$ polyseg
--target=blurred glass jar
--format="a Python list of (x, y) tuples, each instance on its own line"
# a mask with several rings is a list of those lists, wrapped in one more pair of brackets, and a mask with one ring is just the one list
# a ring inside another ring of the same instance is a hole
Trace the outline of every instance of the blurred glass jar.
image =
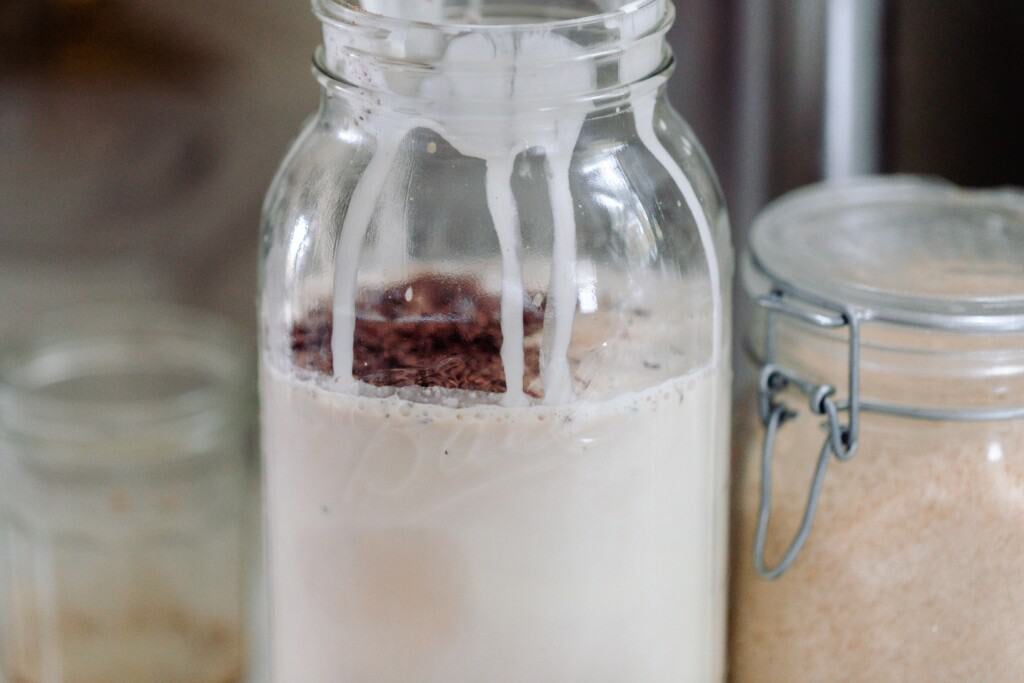
[(760, 302), (761, 314), (749, 331), (750, 348), (760, 370), (760, 392), (749, 392), (740, 405), (734, 536), (737, 549), (733, 567), (732, 680), (742, 683), (770, 680), (803, 683), (909, 681), (1011, 683), (1024, 668), (1024, 587), (1019, 578), (1024, 559), (1024, 194), (1017, 192), (967, 192), (946, 184), (909, 178), (889, 178), (810, 188), (781, 200), (762, 215), (751, 233), (751, 253), (743, 265), (746, 290)]
[(107, 683), (114, 681), (177, 683), (234, 683), (243, 679), (244, 581), (243, 563), (248, 441), (247, 392), (248, 361), (234, 332), (214, 319), (187, 311), (149, 307), (145, 310), (87, 310), (56, 319), (26, 339), (28, 345), (3, 356), (0, 375), (0, 674), (17, 683)]

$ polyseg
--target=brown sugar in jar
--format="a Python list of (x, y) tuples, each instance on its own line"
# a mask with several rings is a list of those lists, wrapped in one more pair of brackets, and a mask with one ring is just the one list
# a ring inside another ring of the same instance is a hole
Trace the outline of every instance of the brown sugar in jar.
[[(1011, 683), (1024, 669), (1024, 584), (1019, 580), (1024, 555), (1024, 198), (1008, 193), (970, 194), (942, 185), (902, 179), (868, 181), (845, 187), (815, 188), (784, 199), (756, 224), (745, 275), (748, 290), (754, 297), (775, 290), (750, 334), (752, 354), (763, 377), (775, 376), (765, 403), (797, 413), (779, 426), (771, 454), (771, 504), (760, 573), (753, 562), (760, 510), (765, 429), (755, 389), (741, 396), (735, 457), (731, 631), (731, 681), (801, 683), (913, 681)], [(803, 520), (816, 466), (829, 434), (828, 410), (813, 415), (813, 397), (821, 386), (833, 404), (844, 447), (856, 443), (850, 458), (826, 445), (826, 467), (806, 542), (785, 566), (783, 559)], [(859, 325), (856, 399), (861, 409), (855, 430), (850, 430), (850, 318)], [(801, 321), (779, 308), (824, 316)], [(768, 318), (774, 319), (774, 345), (768, 345)]]

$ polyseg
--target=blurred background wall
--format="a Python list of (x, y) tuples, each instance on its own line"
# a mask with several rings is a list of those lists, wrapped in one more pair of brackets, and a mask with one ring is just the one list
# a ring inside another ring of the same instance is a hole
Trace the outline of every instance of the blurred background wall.
[[(177, 0), (0, 0), (0, 333), (17, 327), (41, 308), (93, 299), (163, 297), (214, 308), (244, 323), (253, 322), (259, 209), (264, 191), (288, 143), (317, 102), (317, 87), (308, 65), (319, 34), (306, 0)], [(679, 62), (671, 95), (704, 142), (719, 172), (732, 208), (738, 245), (755, 211), (781, 192), (826, 176), (871, 171), (931, 172), (971, 185), (1024, 184), (1024, 75), (1024, 3), (1019, 0), (678, 0), (679, 18), (672, 36)]]
[(218, 310), (248, 324), (254, 319), (259, 210), (263, 195), (289, 142), (317, 102), (318, 88), (310, 73), (310, 57), (317, 41), (317, 26), (305, 1), (180, 0), (171, 4), (154, 0), (0, 0), (0, 293), (0, 332), (44, 307), (97, 299), (166, 297)]
[(871, 172), (932, 173), (964, 185), (1024, 184), (1024, 133), (1020, 124), (1024, 118), (1024, 4), (1018, 0), (736, 0), (740, 8), (730, 29), (738, 40), (731, 64), (739, 86), (739, 119), (735, 120), (731, 196), (737, 221), (744, 226), (762, 205), (781, 193), (821, 178)]

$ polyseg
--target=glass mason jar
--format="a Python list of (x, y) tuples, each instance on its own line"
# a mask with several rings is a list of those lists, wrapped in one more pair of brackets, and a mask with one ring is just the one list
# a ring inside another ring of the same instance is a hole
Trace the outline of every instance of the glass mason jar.
[(750, 330), (751, 354), (761, 371), (760, 389), (743, 397), (737, 448), (731, 649), (733, 680), (805, 682), (902, 681), (1010, 683), (1024, 670), (1024, 586), (1019, 579), (1024, 559), (1024, 192), (966, 192), (943, 183), (910, 178), (881, 178), (801, 190), (770, 207), (755, 224), (744, 269), (745, 288), (759, 301), (761, 314)]
[(261, 395), (269, 553), (273, 681), (640, 681), (722, 680), (728, 459), (730, 249), (726, 213), (711, 168), (690, 131), (664, 98), (672, 61), (664, 36), (674, 16), (668, 0), (405, 2), (323, 0), (315, 5), (325, 34), (315, 65), (323, 102), (286, 158), (266, 200), (262, 298)]
[(25, 344), (0, 358), (0, 679), (16, 683), (105, 683), (111, 681), (150, 683), (240, 683), (243, 675), (244, 617), (243, 543), (250, 436), (249, 364), (235, 333), (214, 319), (174, 308), (149, 306), (145, 309), (87, 309), (53, 317), (23, 339)]

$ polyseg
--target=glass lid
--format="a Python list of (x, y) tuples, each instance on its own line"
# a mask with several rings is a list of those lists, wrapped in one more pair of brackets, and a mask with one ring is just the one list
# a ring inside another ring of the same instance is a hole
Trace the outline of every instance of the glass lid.
[(783, 290), (806, 298), (862, 310), (865, 319), (937, 329), (984, 332), (1024, 331), (1024, 190), (966, 191), (941, 181), (897, 176), (818, 185), (791, 194), (770, 206), (752, 226), (751, 257), (756, 268)]

